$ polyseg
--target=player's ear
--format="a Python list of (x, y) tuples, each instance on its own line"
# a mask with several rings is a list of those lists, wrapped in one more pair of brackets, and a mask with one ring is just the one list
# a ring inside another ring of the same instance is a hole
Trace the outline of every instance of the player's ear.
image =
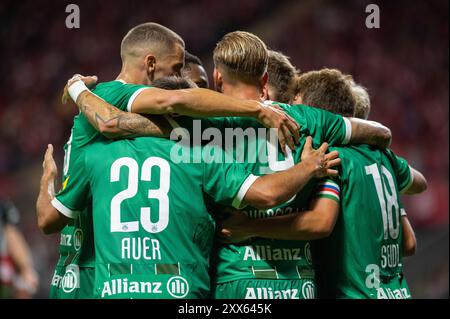
[(214, 87), (215, 91), (220, 92), (222, 92), (223, 80), (222, 74), (220, 72), (217, 68), (214, 68), (213, 75)]
[(301, 104), (303, 103), (302, 98), (303, 97), (299, 94), (296, 94), (293, 100), (292, 104)]
[(261, 86), (264, 87), (268, 85), (268, 82), (269, 76), (267, 72), (265, 72), (261, 80)]
[(147, 73), (148, 78), (152, 80), (153, 80), (155, 71), (156, 69), (156, 60), (155, 56), (151, 55), (147, 55), (144, 59), (144, 62)]

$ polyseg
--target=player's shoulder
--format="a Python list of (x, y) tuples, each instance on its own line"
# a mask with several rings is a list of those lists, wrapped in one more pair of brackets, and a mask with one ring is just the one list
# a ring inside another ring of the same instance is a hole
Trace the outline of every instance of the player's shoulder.
[(294, 105), (289, 104), (276, 101), (269, 100), (265, 100), (264, 103), (266, 105), (276, 105), (280, 107), (287, 112), (293, 112), (297, 111), (298, 107), (299, 106), (301, 107), (301, 105)]
[(94, 163), (99, 160), (100, 160), (101, 157), (107, 153), (107, 149), (106, 147), (114, 142), (114, 140), (107, 139), (103, 138), (99, 138), (92, 141), (81, 149), (81, 160)]
[(114, 81), (102, 82), (97, 84), (93, 90), (93, 92), (97, 93), (104, 92), (122, 90), (126, 90), (144, 88), (151, 88), (150, 86), (128, 83), (122, 80), (112, 80)]
[(384, 150), (383, 151), (383, 155), (391, 165), (394, 170), (397, 170), (401, 167), (407, 166), (409, 165), (407, 160), (404, 158), (397, 155), (390, 149), (386, 149)]
[(396, 158), (398, 156), (390, 149), (386, 149), (382, 151), (384, 155), (390, 159), (392, 159), (392, 160)]
[(374, 163), (378, 163), (381, 165), (386, 165), (394, 167), (396, 166), (397, 157), (391, 150), (387, 149), (383, 150), (376, 146), (369, 145), (363, 144), (357, 145), (349, 145), (333, 147), (329, 147), (329, 151), (335, 150), (339, 152), (339, 156), (342, 162), (354, 162), (363, 165)]
[(303, 118), (316, 119), (317, 117), (321, 117), (329, 115), (332, 116), (336, 116), (336, 114), (326, 110), (303, 104), (289, 104), (278, 102), (271, 101), (267, 101), (268, 103), (275, 104), (279, 106), (284, 110), (291, 116), (294, 118), (299, 117)]
[(286, 113), (297, 121), (302, 121), (305, 117), (305, 112), (309, 111), (305, 108), (309, 108), (308, 106), (300, 104), (290, 104), (267, 100), (267, 101), (264, 102), (264, 104), (269, 105), (276, 105), (282, 108)]
[(94, 87), (93, 92), (94, 92), (107, 89), (120, 87), (126, 84), (125, 83), (125, 82), (117, 80), (112, 80), (114, 81), (102, 82), (99, 83)]
[(383, 151), (376, 147), (370, 145), (362, 144), (357, 145), (343, 145), (331, 147), (330, 146), (329, 151), (333, 151), (335, 150), (339, 152), (339, 157), (343, 160), (352, 160), (350, 161), (359, 160), (372, 160), (381, 156)]

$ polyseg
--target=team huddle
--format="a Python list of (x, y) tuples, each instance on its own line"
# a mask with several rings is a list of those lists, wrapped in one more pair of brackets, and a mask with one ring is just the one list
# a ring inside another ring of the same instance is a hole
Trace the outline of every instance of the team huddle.
[(231, 299), (293, 299), (338, 298), (403, 299), (412, 298), (403, 272), (402, 257), (414, 254), (416, 241), (399, 194), (416, 194), (424, 191), (427, 185), (424, 176), (388, 149), (392, 138), (389, 128), (369, 120), (370, 99), (365, 88), (357, 84), (351, 76), (332, 68), (300, 73), (282, 53), (268, 49), (265, 43), (254, 34), (240, 31), (228, 33), (218, 42), (213, 52), (214, 70), (211, 91), (208, 77), (199, 59), (186, 51), (183, 39), (170, 29), (155, 23), (145, 23), (132, 28), (121, 42), (122, 70), (114, 81), (97, 83), (97, 77), (76, 75), (67, 82), (62, 99), (76, 104), (80, 112), (75, 118), (65, 152), (60, 191), (54, 192), (58, 171), (53, 156), (53, 147), (49, 145), (45, 154), (39, 195), (36, 203), (38, 226), (46, 234), (61, 232), (60, 255), (51, 283), (50, 298), (135, 298), (158, 299), (198, 298)]

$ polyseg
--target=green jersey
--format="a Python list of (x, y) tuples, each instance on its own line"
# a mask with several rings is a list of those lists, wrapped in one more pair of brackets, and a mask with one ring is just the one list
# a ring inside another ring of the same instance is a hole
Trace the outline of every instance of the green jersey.
[[(318, 273), (318, 287), (319, 297), (326, 298), (411, 298), (410, 294), (402, 272), (402, 225), (400, 217), (402, 207), (400, 201), (399, 192), (408, 188), (412, 180), (409, 166), (405, 160), (397, 157), (389, 150), (383, 151), (367, 145), (336, 148), (342, 161), (340, 178), (337, 182), (340, 187), (340, 213), (333, 232), (330, 237), (314, 242), (313, 247), (313, 253), (316, 269)], [(326, 195), (331, 193), (331, 186), (327, 192), (321, 191)]]
[[(305, 281), (303, 290), (310, 286), (314, 278), (310, 248), (310, 244), (306, 241), (295, 241), (254, 238), (249, 241), (235, 245), (217, 245), (214, 257), (215, 282), (219, 284), (240, 279), (301, 279)], [(349, 141), (351, 133), (351, 127), (349, 122), (341, 117), (329, 112), (303, 105), (290, 105), (280, 104), (286, 111), (300, 126), (300, 144), (293, 153), (288, 152), (287, 158), (278, 149), (278, 140), (274, 134), (268, 138), (256, 139), (257, 145), (253, 147), (244, 140), (234, 151), (234, 155), (242, 154), (242, 145), (245, 150), (257, 149), (258, 159), (249, 161), (249, 157), (253, 155), (249, 151), (245, 159), (247, 168), (257, 175), (267, 174), (288, 169), (300, 160), (306, 136), (312, 136), (315, 148), (326, 141), (331, 145), (338, 145)], [(311, 181), (304, 189), (288, 202), (268, 210), (261, 210), (254, 208), (247, 208), (246, 210), (250, 218), (266, 218), (300, 212), (308, 208), (310, 195), (315, 189), (316, 181)], [(245, 118), (232, 118), (227, 125), (237, 128), (261, 128), (260, 124), (253, 119)], [(310, 293), (309, 298), (314, 297)]]
[[(60, 248), (59, 247), (60, 256), (57, 264), (57, 268), (71, 266), (71, 268), (76, 267), (94, 267), (95, 260), (94, 253), (94, 247), (92, 233), (92, 224), (90, 216), (91, 209), (91, 205), (87, 205), (85, 209), (80, 213), (76, 219), (72, 219), (66, 227), (61, 231)], [(76, 169), (76, 165), (86, 145), (104, 137), (94, 129), (81, 113), (75, 117), (70, 137), (64, 148), (65, 152), (64, 165), (62, 177), (62, 189), (68, 187), (75, 175), (80, 174)], [(120, 81), (112, 81), (98, 84), (93, 92), (111, 104), (123, 110), (129, 109), (135, 97), (144, 89), (149, 87), (140, 85), (126, 84)], [(66, 297), (76, 296), (76, 291), (74, 287), (65, 287), (68, 282), (77, 282), (73, 281), (63, 280), (65, 274), (57, 271), (52, 281), (52, 290), (62, 288), (65, 292)], [(61, 295), (55, 292), (52, 292), (52, 296)]]
[[(89, 194), (92, 193), (96, 264), (95, 283), (95, 296), (101, 298), (205, 298), (209, 296), (209, 257), (214, 235), (215, 223), (205, 208), (204, 193), (219, 203), (239, 207), (246, 192), (256, 178), (241, 165), (233, 164), (212, 164), (187, 162), (176, 163), (171, 160), (171, 151), (177, 143), (165, 139), (141, 137), (133, 140), (97, 141), (86, 147), (76, 166), (77, 174), (73, 181), (55, 198), (55, 207), (59, 207), (76, 217), (76, 211), (82, 210), (89, 202)], [(192, 149), (187, 146), (186, 151), (190, 154)]]
[[(255, 175), (263, 175), (288, 169), (300, 160), (306, 136), (312, 136), (315, 148), (325, 141), (333, 145), (345, 144), (349, 141), (351, 134), (351, 126), (348, 120), (333, 113), (303, 105), (292, 105), (280, 104), (293, 119), (297, 121), (301, 128), (301, 136), (300, 143), (295, 152), (291, 153), (285, 158), (278, 148), (278, 140), (275, 134), (271, 134), (255, 120), (251, 118), (241, 118), (235, 117), (223, 119), (205, 120), (200, 122), (201, 126), (187, 118), (175, 118), (178, 125), (187, 129), (193, 141), (199, 141), (198, 132), (204, 132), (203, 136), (215, 136), (213, 127), (220, 129), (222, 137), (221, 147), (226, 150), (226, 155), (231, 155), (232, 161), (245, 163), (246, 167)], [(242, 279), (305, 279), (305, 290), (310, 290), (311, 281), (314, 277), (309, 243), (305, 241), (285, 241), (256, 238), (243, 243), (230, 245), (217, 244), (214, 248), (212, 261), (213, 283), (219, 284)], [(312, 181), (298, 194), (285, 204), (266, 210), (261, 210), (249, 207), (245, 210), (251, 218), (264, 218), (294, 213), (307, 209), (309, 204), (308, 200), (315, 189), (315, 182)], [(211, 141), (207, 146), (219, 143)], [(221, 209), (214, 207), (210, 211), (216, 211)], [(305, 295), (313, 297), (310, 293)]]

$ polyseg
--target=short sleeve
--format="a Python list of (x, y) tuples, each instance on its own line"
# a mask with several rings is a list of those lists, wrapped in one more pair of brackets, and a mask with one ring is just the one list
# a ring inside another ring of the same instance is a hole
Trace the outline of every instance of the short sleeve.
[(401, 157), (394, 154), (391, 150), (387, 150), (388, 155), (391, 159), (395, 173), (395, 177), (397, 182), (399, 193), (404, 194), (402, 193), (406, 192), (413, 182), (413, 175), (412, 170), (407, 160)]
[(252, 174), (246, 169), (244, 164), (228, 163), (204, 163), (203, 187), (205, 192), (209, 195), (218, 203), (225, 205), (230, 205), (238, 209), (243, 208), (243, 200), (247, 192), (258, 177)]
[(336, 181), (332, 179), (324, 179), (319, 181), (316, 189), (314, 193), (313, 194), (313, 198), (327, 198), (336, 201), (339, 205), (340, 201), (340, 187), (337, 181)]
[(331, 146), (337, 146), (349, 143), (352, 133), (352, 127), (349, 119), (325, 110), (304, 105), (296, 105), (292, 106), (285, 106), (283, 107), (288, 113), (290, 115), (300, 123), (300, 126), (305, 125), (307, 130), (311, 133), (317, 134), (320, 136), (321, 142), (326, 142)]
[(139, 94), (146, 90), (152, 88), (148, 86), (126, 83), (122, 81), (113, 81), (104, 86), (97, 86), (92, 92), (97, 95), (101, 98), (123, 111), (131, 111), (133, 103)]
[(344, 144), (348, 144), (351, 138), (351, 123), (349, 119), (324, 110), (318, 110), (322, 112), (321, 116), (322, 122), (318, 123), (323, 131), (324, 141), (328, 142), (331, 146), (335, 146)]
[(90, 186), (84, 159), (84, 150), (78, 161), (72, 163), (73, 166), (71, 175), (66, 178), (60, 191), (51, 202), (54, 207), (61, 213), (67, 217), (73, 219), (77, 218), (80, 212), (87, 206), (90, 195)]
[(124, 87), (124, 99), (127, 100), (126, 105), (126, 109), (128, 112), (132, 112), (132, 105), (137, 96), (145, 90), (150, 89), (150, 87), (139, 85), (129, 84), (125, 84)]

